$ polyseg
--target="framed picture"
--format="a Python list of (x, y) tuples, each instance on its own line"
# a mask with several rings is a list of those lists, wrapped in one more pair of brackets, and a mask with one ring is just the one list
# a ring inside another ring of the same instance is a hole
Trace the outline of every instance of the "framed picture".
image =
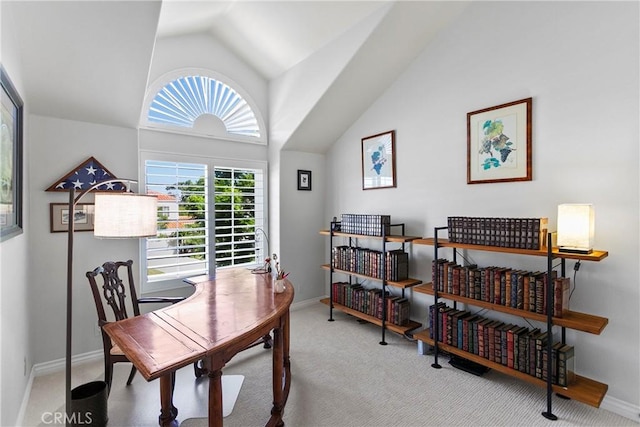
[(362, 159), (362, 190), (396, 187), (395, 154), (395, 131), (390, 131), (362, 138), (362, 145), (361, 149)]
[(531, 140), (532, 128), (531, 123), (532, 117), (532, 97), (472, 112), (467, 114), (467, 184), (519, 181), (532, 181), (532, 176), (532, 144)]
[(312, 187), (312, 175), (311, 171), (307, 170), (299, 170), (297, 171), (298, 175), (298, 184), (297, 188), (298, 190), (302, 190), (311, 191)]
[(68, 203), (50, 203), (50, 232), (68, 232), (70, 216), (73, 218), (74, 224), (74, 231), (93, 231), (94, 227), (94, 203), (78, 203), (75, 208), (72, 216), (69, 213)]
[(0, 242), (22, 233), (23, 229), (22, 195), (23, 175), (23, 102), (12, 83), (3, 67), (0, 66), (1, 97), (0, 110), (1, 119), (0, 150)]

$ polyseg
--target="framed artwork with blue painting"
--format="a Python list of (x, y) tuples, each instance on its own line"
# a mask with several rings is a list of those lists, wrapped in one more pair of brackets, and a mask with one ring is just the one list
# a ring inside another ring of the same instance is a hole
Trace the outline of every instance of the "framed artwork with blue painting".
[(467, 118), (467, 184), (521, 181), (532, 181), (532, 168), (531, 164), (532, 154), (532, 97), (468, 113)]
[(364, 190), (396, 187), (395, 152), (395, 132), (394, 130), (362, 138), (362, 185)]

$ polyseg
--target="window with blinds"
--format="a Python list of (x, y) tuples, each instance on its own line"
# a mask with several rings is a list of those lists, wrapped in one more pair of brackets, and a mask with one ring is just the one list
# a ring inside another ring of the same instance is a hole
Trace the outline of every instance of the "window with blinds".
[(255, 264), (264, 242), (256, 239), (256, 231), (264, 227), (264, 177), (261, 169), (210, 166), (205, 164), (150, 160), (145, 160), (146, 193), (158, 196), (158, 235), (154, 238), (148, 238), (146, 244), (147, 282), (177, 279), (200, 275), (212, 275), (216, 268)]

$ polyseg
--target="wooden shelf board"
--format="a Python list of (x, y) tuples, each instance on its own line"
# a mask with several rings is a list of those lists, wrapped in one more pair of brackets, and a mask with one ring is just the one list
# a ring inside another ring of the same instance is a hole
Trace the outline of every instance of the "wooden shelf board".
[[(422, 281), (417, 279), (410, 278), (402, 281), (386, 281), (387, 285), (402, 289), (409, 288), (416, 286), (422, 283)], [(362, 278), (364, 279), (382, 282), (382, 279), (376, 278), (369, 276), (365, 275), (344, 270), (336, 269), (334, 267), (334, 272), (346, 274)], [(329, 264), (323, 264), (321, 267), (326, 270), (330, 270), (331, 268)]]
[[(596, 381), (582, 376), (576, 375), (576, 380), (569, 387), (563, 387), (555, 385), (552, 386), (554, 392), (597, 408), (599, 407), (608, 389), (608, 385)], [(530, 375), (507, 367), (471, 353), (466, 352), (453, 346), (442, 343), (438, 343), (439, 349), (466, 359), (508, 375), (541, 387), (547, 387), (547, 382)], [(412, 334), (414, 338), (433, 346), (435, 342), (429, 336), (429, 330), (427, 329)]]
[[(386, 237), (386, 241), (391, 242), (402, 243), (411, 242), (415, 240), (421, 238), (418, 236), (387, 235)], [(332, 235), (339, 237), (348, 237), (362, 239), (373, 239), (382, 240), (382, 236), (374, 236), (357, 234), (349, 233), (345, 233), (338, 231), (334, 231)], [(329, 230), (320, 230), (319, 234), (328, 236), (331, 234)]]
[[(608, 323), (608, 319), (603, 317), (572, 311), (565, 312), (562, 318), (554, 317), (552, 321), (554, 325), (568, 328), (574, 330), (585, 332), (597, 335), (601, 334)], [(517, 309), (451, 294), (439, 292), (438, 297), (491, 310), (501, 312), (542, 322), (547, 322), (547, 315)], [(430, 295), (434, 295), (432, 283), (426, 283), (413, 288), (416, 292)]]
[[(333, 304), (334, 308), (339, 310), (345, 313), (382, 327), (382, 320), (334, 302)], [(386, 329), (400, 334), (404, 334), (407, 332), (422, 326), (420, 323), (410, 320), (408, 324), (403, 326), (397, 325), (387, 322), (384, 324)], [(328, 297), (319, 301), (329, 306), (330, 300)]]
[[(492, 246), (478, 245), (458, 243), (452, 243), (447, 239), (438, 239), (438, 243), (439, 247), (447, 247), (495, 252), (546, 257), (548, 255), (546, 247), (539, 250), (533, 250)], [(555, 246), (552, 250), (552, 255), (556, 258), (561, 258), (588, 261), (600, 261), (608, 256), (608, 251), (595, 250), (590, 254), (577, 254), (560, 252)], [(436, 243), (434, 238), (418, 238), (411, 242), (416, 245), (427, 245), (432, 246)]]

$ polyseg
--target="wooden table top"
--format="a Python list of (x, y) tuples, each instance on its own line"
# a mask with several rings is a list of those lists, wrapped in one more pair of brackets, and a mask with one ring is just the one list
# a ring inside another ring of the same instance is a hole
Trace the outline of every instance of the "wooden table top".
[(194, 280), (195, 291), (193, 295), (180, 302), (146, 314), (105, 325), (104, 330), (129, 358), (147, 381), (154, 379), (213, 354), (221, 354), (225, 362), (253, 340), (259, 337), (263, 330), (276, 326), (283, 314), (287, 312), (293, 300), (294, 288), (287, 280), (284, 293), (273, 294), (271, 276), (266, 274), (252, 274), (248, 269), (238, 269), (220, 270), (213, 281), (205, 277), (200, 281)]

